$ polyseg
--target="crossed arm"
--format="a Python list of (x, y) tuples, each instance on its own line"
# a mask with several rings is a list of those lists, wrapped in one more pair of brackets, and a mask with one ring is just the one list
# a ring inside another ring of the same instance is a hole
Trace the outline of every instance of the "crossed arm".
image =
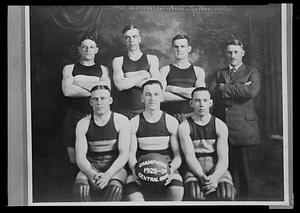
[(160, 71), (161, 77), (161, 82), (163, 86), (164, 90), (164, 101), (168, 102), (169, 101), (179, 101), (184, 100), (191, 99), (191, 94), (193, 90), (197, 87), (204, 87), (206, 86), (205, 79), (205, 73), (203, 69), (199, 67), (195, 66), (194, 67), (196, 78), (195, 86), (193, 87), (186, 88), (177, 86), (168, 85), (166, 80), (169, 72), (170, 70), (170, 66), (168, 65), (163, 67), (162, 67)]
[(210, 86), (210, 91), (211, 91), (213, 95), (217, 93), (221, 93), (222, 97), (225, 98), (253, 98), (257, 96), (260, 90), (261, 86), (260, 73), (255, 67), (251, 72), (250, 74), (247, 82), (243, 84), (239, 83), (240, 84), (232, 84), (218, 83), (217, 80), (217, 74), (211, 83)]
[(62, 89), (65, 96), (70, 97), (89, 97), (90, 95), (90, 91), (95, 85), (102, 84), (106, 85), (110, 88), (111, 88), (111, 84), (109, 76), (109, 71), (107, 67), (101, 65), (102, 69), (102, 74), (101, 78), (94, 76), (92, 76), (78, 75), (74, 77), (72, 74), (74, 66), (74, 64), (70, 65), (67, 65), (63, 68), (63, 72)]
[(123, 57), (118, 57), (114, 58), (112, 63), (113, 69), (113, 79), (117, 89), (120, 91), (129, 89), (135, 86), (140, 87), (142, 86), (144, 82), (151, 78), (155, 79), (159, 79), (160, 78), (159, 67), (159, 62), (157, 57), (153, 55), (147, 55), (147, 56), (150, 66), (149, 72), (146, 70), (138, 70), (135, 72), (125, 73), (125, 75), (123, 69), (122, 71)]

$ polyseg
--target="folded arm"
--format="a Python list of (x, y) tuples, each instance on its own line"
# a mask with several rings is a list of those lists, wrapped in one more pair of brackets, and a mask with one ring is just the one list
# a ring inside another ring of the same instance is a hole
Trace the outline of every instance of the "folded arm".
[(150, 74), (145, 70), (137, 72), (136, 73), (135, 75), (131, 76), (127, 75), (126, 77), (122, 69), (123, 59), (123, 57), (118, 57), (114, 59), (113, 60), (112, 64), (113, 68), (113, 78), (114, 84), (115, 84), (117, 89), (120, 91), (132, 88), (132, 87), (137, 86), (137, 85), (139, 82), (147, 79), (150, 78)]
[(243, 84), (236, 84), (232, 85), (222, 84), (217, 87), (222, 93), (223, 98), (253, 98), (257, 96), (260, 90), (261, 84), (260, 79), (260, 75), (258, 71), (256, 70), (254, 71), (252, 71), (247, 82)]
[(67, 97), (88, 97), (90, 96), (90, 92), (86, 89), (78, 85), (74, 84), (74, 78), (72, 74), (74, 66), (75, 65), (66, 65), (63, 69), (63, 73), (62, 88), (63, 94)]

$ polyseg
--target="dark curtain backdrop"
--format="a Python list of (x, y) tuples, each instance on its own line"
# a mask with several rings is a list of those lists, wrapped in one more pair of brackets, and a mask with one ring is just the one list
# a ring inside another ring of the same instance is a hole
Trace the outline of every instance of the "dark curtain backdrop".
[[(63, 118), (67, 107), (67, 103), (61, 89), (62, 71), (64, 65), (78, 61), (77, 47), (79, 38), (85, 34), (91, 34), (98, 38), (100, 50), (95, 61), (111, 68), (111, 63), (113, 58), (124, 53), (121, 37), (121, 29), (128, 24), (134, 24), (140, 28), (142, 37), (142, 51), (157, 55), (160, 61), (160, 67), (172, 62), (171, 39), (178, 33), (185, 33), (191, 38), (192, 48), (190, 59), (194, 64), (203, 67), (206, 73), (206, 81), (208, 85), (214, 72), (225, 65), (224, 52), (224, 42), (229, 39), (236, 38), (243, 41), (246, 52), (244, 62), (258, 67), (262, 76), (262, 89), (256, 100), (256, 106), (260, 121), (262, 137), (268, 137), (272, 134), (282, 135), (282, 114), (281, 55), (281, 10), (280, 5), (266, 5), (262, 6), (30, 6), (31, 76), (32, 122), (34, 201), (57, 200), (62, 195), (61, 191), (65, 190), (63, 177), (67, 172), (66, 164), (67, 158), (61, 143)], [(118, 93), (113, 86), (114, 103), (111, 108), (117, 109), (118, 103)]]

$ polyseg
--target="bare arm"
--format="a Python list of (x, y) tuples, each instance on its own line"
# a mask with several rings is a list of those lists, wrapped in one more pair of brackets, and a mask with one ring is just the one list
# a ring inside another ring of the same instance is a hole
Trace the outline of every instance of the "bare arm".
[(130, 145), (129, 162), (129, 166), (133, 173), (134, 175), (135, 165), (137, 161), (136, 157), (137, 147), (138, 149), (138, 144), (136, 134), (138, 128), (139, 120), (139, 116), (136, 116), (130, 120), (131, 136)]
[(129, 89), (137, 85), (142, 80), (150, 78), (150, 76), (148, 72), (147, 71), (143, 72), (139, 72), (138, 74), (131, 77), (126, 77), (122, 69), (123, 59), (123, 57), (116, 57), (118, 58), (114, 58), (112, 63), (113, 71), (113, 78), (114, 84), (115, 84), (117, 89), (120, 91), (124, 90)]
[(74, 78), (72, 74), (74, 66), (75, 65), (66, 65), (63, 69), (63, 73), (62, 88), (63, 94), (67, 97), (88, 97), (90, 96), (90, 92), (83, 88), (79, 86), (74, 84)]
[(101, 84), (105, 84), (106, 85), (111, 89), (111, 81), (109, 73), (109, 69), (105, 66), (101, 65), (102, 71), (102, 75), (100, 80)]
[(153, 55), (147, 55), (148, 61), (150, 65), (149, 71), (150, 73), (150, 78), (153, 79), (160, 80), (159, 64), (159, 60), (158, 60), (157, 56)]
[(98, 173), (92, 167), (90, 163), (86, 157), (86, 155), (88, 148), (86, 134), (87, 132), (90, 119), (91, 118), (85, 118), (81, 119), (78, 123), (76, 127), (76, 139), (75, 144), (76, 158), (76, 162), (80, 170), (86, 174), (91, 182), (93, 183), (93, 180), (94, 176)]
[(205, 175), (201, 166), (196, 157), (194, 148), (192, 140), (190, 136), (190, 130), (189, 125), (187, 120), (184, 120), (179, 126), (178, 131), (180, 142), (183, 153), (184, 156), (189, 169), (194, 173), (197, 178), (201, 180)]
[(162, 83), (164, 91), (163, 90), (164, 102), (179, 101), (186, 100), (188, 100), (183, 97), (177, 95), (166, 90), (167, 84), (167, 83), (166, 79), (170, 69), (169, 65), (165, 66), (160, 69), (160, 82)]
[(179, 126), (177, 119), (174, 118), (167, 114), (166, 117), (166, 121), (167, 127), (170, 133), (171, 133), (170, 140), (171, 146), (174, 156), (171, 163), (171, 174), (181, 166), (182, 160), (180, 154), (180, 147), (178, 139), (178, 124)]
[(203, 69), (199, 67), (195, 66), (194, 67), (196, 78), (195, 86), (193, 87), (186, 88), (177, 86), (173, 86), (169, 85), (166, 87), (166, 91), (170, 92), (188, 99), (191, 99), (191, 94), (193, 90), (197, 87), (204, 87), (206, 86), (205, 81), (205, 73)]
[(119, 154), (117, 158), (107, 171), (105, 173), (108, 175), (109, 179), (117, 172), (124, 167), (128, 160), (129, 153), (130, 139), (130, 127), (129, 120), (124, 116), (119, 114), (115, 114), (114, 120), (116, 127), (117, 131), (119, 132), (118, 139), (118, 148)]
[(110, 88), (111, 88), (111, 84), (109, 76), (109, 72), (107, 67), (100, 65), (102, 69), (102, 74), (101, 78), (95, 76), (79, 75), (75, 76), (74, 79), (73, 84), (74, 84), (88, 91), (91, 91), (92, 88), (97, 85), (106, 85)]
[(221, 119), (216, 118), (216, 132), (218, 137), (216, 143), (218, 145), (216, 145), (218, 160), (213, 175), (216, 176), (216, 179), (219, 180), (227, 170), (228, 168), (228, 129), (225, 123), (220, 120)]
[(218, 159), (217, 163), (215, 167), (215, 171), (210, 175), (207, 178), (207, 182), (205, 183), (205, 187), (207, 191), (206, 194), (216, 190), (217, 186), (218, 186), (219, 180), (224, 174), (227, 170), (228, 166), (228, 140), (227, 142), (228, 136), (228, 131), (227, 127), (224, 122), (223, 122), (217, 118), (216, 119), (216, 132), (218, 139), (217, 137), (216, 146)]

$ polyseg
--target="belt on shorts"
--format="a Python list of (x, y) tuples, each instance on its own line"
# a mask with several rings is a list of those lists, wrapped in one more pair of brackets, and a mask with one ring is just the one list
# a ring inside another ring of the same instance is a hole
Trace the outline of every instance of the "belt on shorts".
[(209, 157), (207, 156), (216, 157), (217, 156), (217, 152), (212, 152), (210, 153), (195, 153), (197, 158), (200, 157)]

